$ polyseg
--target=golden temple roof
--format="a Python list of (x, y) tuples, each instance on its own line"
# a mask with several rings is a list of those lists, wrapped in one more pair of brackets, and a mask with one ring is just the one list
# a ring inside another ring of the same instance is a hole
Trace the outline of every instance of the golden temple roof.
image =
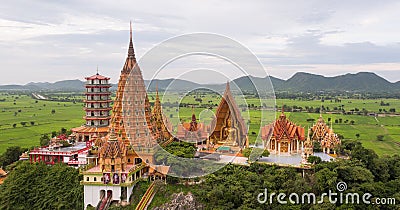
[(227, 113), (230, 113), (232, 115), (233, 119), (238, 125), (241, 137), (246, 136), (248, 131), (247, 132), (247, 127), (242, 116), (234, 98), (231, 92), (230, 87), (229, 80), (226, 84), (226, 86), (224, 94), (218, 107), (216, 113), (216, 118), (213, 123), (215, 123), (215, 127), (213, 126), (210, 127), (214, 127), (214, 132), (219, 131), (223, 125), (223, 121), (226, 116)]
[(119, 140), (116, 134), (114, 129), (111, 129), (111, 130), (108, 136), (107, 135), (108, 139), (101, 148), (99, 154), (101, 159), (102, 158), (113, 158), (122, 157), (126, 155), (126, 148), (123, 142)]

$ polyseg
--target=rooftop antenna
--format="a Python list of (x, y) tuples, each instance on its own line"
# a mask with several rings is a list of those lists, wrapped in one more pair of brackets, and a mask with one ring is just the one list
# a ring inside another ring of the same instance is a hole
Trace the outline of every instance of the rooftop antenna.
[(97, 64), (97, 68), (96, 73), (97, 71), (96, 75), (99, 75), (98, 65)]

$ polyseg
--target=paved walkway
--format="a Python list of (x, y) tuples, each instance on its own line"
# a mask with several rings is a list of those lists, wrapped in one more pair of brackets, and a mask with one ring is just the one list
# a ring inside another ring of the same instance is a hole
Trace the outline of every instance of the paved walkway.
[[(297, 166), (300, 166), (302, 158), (301, 159), (301, 154), (294, 154), (285, 156), (281, 156), (274, 154), (269, 154), (271, 155), (267, 157), (263, 157), (258, 160), (261, 162), (268, 162), (280, 164), (285, 164)], [(317, 156), (321, 158), (323, 162), (324, 161), (329, 161), (334, 158), (324, 153), (314, 153), (314, 156)]]
[[(269, 154), (271, 155), (267, 157), (263, 157), (258, 160), (260, 162), (266, 162), (280, 164), (297, 166), (301, 166), (301, 162), (302, 158), (301, 159), (301, 154), (294, 154), (285, 156), (281, 155), (281, 156), (274, 154)], [(247, 158), (245, 157), (240, 157), (225, 155), (220, 155), (221, 159), (217, 162), (222, 163), (230, 163), (242, 165), (248, 165)], [(324, 161), (329, 161), (334, 158), (324, 153), (314, 153), (314, 156), (318, 156), (319, 157)]]

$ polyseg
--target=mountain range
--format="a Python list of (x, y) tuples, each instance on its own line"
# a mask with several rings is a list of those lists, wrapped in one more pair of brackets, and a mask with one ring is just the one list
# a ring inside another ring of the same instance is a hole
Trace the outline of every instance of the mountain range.
[[(254, 91), (254, 87), (251, 82), (258, 84), (264, 84), (270, 80), (276, 92), (277, 91), (304, 92), (331, 91), (345, 91), (368, 92), (400, 92), (400, 81), (392, 83), (372, 72), (361, 72), (353, 74), (349, 73), (348, 74), (331, 77), (302, 72), (298, 72), (290, 78), (286, 80), (281, 79), (271, 76), (263, 78), (250, 76), (241, 77), (232, 81), (243, 90), (242, 91), (250, 92)], [(36, 83), (32, 82), (25, 85), (0, 85), (0, 90), (16, 90), (39, 91), (84, 91), (84, 82), (79, 80), (64, 80), (53, 83), (45, 82)], [(200, 84), (184, 80), (166, 79), (161, 80), (153, 80), (152, 82), (145, 80), (146, 87), (150, 84), (149, 89), (154, 92), (157, 83), (160, 90), (168, 88), (174, 91), (186, 91), (201, 87), (218, 90), (222, 90), (225, 88), (225, 84)], [(118, 85), (114, 84), (111, 89), (115, 90)]]

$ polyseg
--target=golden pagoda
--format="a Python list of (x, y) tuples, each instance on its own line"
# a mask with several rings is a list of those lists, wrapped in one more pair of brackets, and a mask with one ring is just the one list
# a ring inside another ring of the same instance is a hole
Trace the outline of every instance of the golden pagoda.
[(161, 102), (160, 101), (158, 90), (158, 85), (156, 85), (156, 96), (153, 109), (152, 110), (152, 122), (155, 127), (157, 136), (156, 138), (159, 144), (165, 141), (171, 140), (173, 137), (170, 132), (171, 130), (172, 132), (172, 126), (168, 118), (164, 115), (163, 115)]
[(329, 129), (329, 128), (326, 124), (320, 113), (320, 116), (316, 123), (316, 124), (313, 125), (312, 130), (312, 140), (320, 142), (320, 141), (324, 139), (325, 136)]
[(85, 208), (90, 205), (96, 206), (100, 209), (107, 209), (110, 203), (117, 200), (120, 204), (129, 203), (129, 199), (137, 182), (145, 175), (149, 173), (149, 167), (154, 161), (153, 154), (147, 150), (143, 152), (142, 148), (148, 149), (152, 147), (153, 135), (153, 126), (149, 123), (150, 119), (150, 107), (142, 75), (136, 61), (132, 39), (132, 27), (130, 27), (130, 38), (128, 54), (120, 76), (116, 97), (112, 110), (113, 111), (110, 122), (108, 135), (102, 138), (97, 134), (92, 136), (94, 143), (86, 159), (93, 159), (82, 173), (83, 177), (82, 185), (84, 185), (84, 202)]
[(301, 163), (306, 164), (308, 164), (308, 158), (313, 155), (313, 142), (311, 140), (309, 133), (310, 133), (310, 129), (308, 129), (308, 132), (306, 141), (304, 143), (303, 151), (302, 155), (302, 159)]
[(114, 129), (111, 129), (108, 139), (100, 149), (99, 154), (99, 162), (101, 170), (104, 171), (112, 172), (119, 171), (125, 171), (127, 163), (126, 150), (125, 144), (118, 138), (116, 134)]
[(332, 126), (330, 127), (326, 124), (322, 117), (322, 115), (321, 114), (319, 118), (317, 121), (313, 126), (311, 129), (313, 133), (312, 136), (312, 140), (314, 141), (318, 141), (320, 144), (323, 152), (327, 153), (329, 154), (332, 150), (335, 154), (334, 148), (338, 145), (342, 143), (341, 142), (337, 134), (334, 133)]
[(115, 131), (118, 135), (118, 137), (121, 137), (125, 144), (128, 145), (131, 143), (127, 137), (124, 124), (123, 113), (122, 114), (124, 99), (124, 93), (127, 80), (132, 70), (137, 63), (136, 62), (135, 54), (133, 46), (132, 35), (132, 27), (130, 23), (130, 38), (128, 51), (128, 55), (125, 62), (119, 78), (118, 87), (116, 92), (116, 96), (113, 107), (112, 112), (110, 127), (114, 128)]

